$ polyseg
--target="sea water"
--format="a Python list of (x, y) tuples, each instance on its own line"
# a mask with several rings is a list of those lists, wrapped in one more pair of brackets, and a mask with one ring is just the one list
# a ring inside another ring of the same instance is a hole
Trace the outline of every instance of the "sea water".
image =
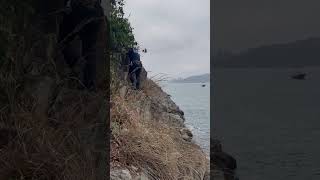
[[(185, 113), (186, 125), (192, 132), (194, 136), (194, 141), (202, 148), (205, 153), (209, 156), (210, 148), (210, 84), (208, 83), (163, 83), (162, 86), (163, 90), (171, 96), (171, 98), (180, 108)], [(205, 87), (202, 86), (205, 85)]]
[[(212, 131), (222, 142), (224, 151), (232, 155), (237, 161), (237, 174), (241, 180), (320, 180), (320, 143), (319, 139), (320, 135), (320, 68), (287, 69), (283, 68), (265, 69), (215, 69), (214, 78), (213, 80), (215, 84), (214, 90), (213, 125), (214, 129)], [(307, 73), (306, 80), (296, 80), (291, 78), (292, 75), (302, 72)]]

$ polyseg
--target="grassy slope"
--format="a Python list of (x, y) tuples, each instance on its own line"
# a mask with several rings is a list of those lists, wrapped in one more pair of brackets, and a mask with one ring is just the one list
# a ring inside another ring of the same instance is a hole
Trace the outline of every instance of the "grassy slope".
[[(162, 115), (168, 113), (168, 107), (164, 107), (163, 104), (168, 97), (157, 84), (150, 80), (146, 80), (142, 90), (138, 92), (128, 89), (125, 96), (120, 95), (120, 87), (126, 89), (124, 81), (111, 97), (112, 101), (111, 116), (112, 139), (111, 154), (112, 163), (113, 167), (127, 167), (133, 174), (142, 171), (146, 173), (152, 179), (203, 179), (204, 174), (208, 169), (208, 161), (199, 146), (182, 139), (179, 130), (185, 126), (169, 120), (167, 116)], [(138, 170), (130, 168), (132, 166), (138, 167)]]

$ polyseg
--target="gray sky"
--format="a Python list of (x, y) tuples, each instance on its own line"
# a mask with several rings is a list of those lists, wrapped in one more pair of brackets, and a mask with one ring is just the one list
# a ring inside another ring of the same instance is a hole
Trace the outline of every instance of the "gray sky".
[(142, 48), (147, 48), (148, 54), (141, 53), (141, 58), (144, 65), (151, 75), (162, 73), (168, 74), (171, 77), (185, 77), (191, 75), (201, 74), (210, 72), (210, 0), (126, 0), (125, 10), (126, 16), (130, 15), (129, 19), (134, 29), (135, 38)]
[(268, 45), (276, 43), (281, 43), (304, 39), (311, 37), (320, 37), (320, 24), (319, 22), (320, 12), (319, 8), (320, 0), (215, 0), (214, 3), (215, 6), (213, 10), (214, 14), (214, 30), (215, 48), (222, 48), (237, 51), (262, 45)]

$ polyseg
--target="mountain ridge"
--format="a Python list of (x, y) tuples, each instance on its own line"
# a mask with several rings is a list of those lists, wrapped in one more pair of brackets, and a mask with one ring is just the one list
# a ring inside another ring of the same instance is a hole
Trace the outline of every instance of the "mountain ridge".
[(286, 43), (278, 43), (269, 45), (265, 45), (254, 48), (249, 49), (236, 54), (216, 55), (213, 61), (214, 67), (293, 67), (316, 66), (320, 66), (320, 54), (318, 53), (320, 49), (320, 38), (309, 38), (302, 40), (297, 40), (292, 42)]
[(195, 75), (184, 78), (178, 78), (170, 80), (169, 82), (178, 83), (205, 83), (210, 82), (210, 73), (204, 73), (206, 74)]

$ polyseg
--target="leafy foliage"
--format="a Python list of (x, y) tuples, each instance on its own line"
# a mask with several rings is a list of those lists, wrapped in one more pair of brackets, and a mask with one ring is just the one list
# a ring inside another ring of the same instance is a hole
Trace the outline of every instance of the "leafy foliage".
[(121, 52), (122, 50), (134, 45), (136, 42), (134, 37), (133, 30), (129, 21), (128, 18), (124, 17), (125, 14), (123, 8), (125, 4), (124, 0), (116, 0), (112, 1), (112, 8), (110, 21), (112, 42), (114, 50), (119, 51)]

